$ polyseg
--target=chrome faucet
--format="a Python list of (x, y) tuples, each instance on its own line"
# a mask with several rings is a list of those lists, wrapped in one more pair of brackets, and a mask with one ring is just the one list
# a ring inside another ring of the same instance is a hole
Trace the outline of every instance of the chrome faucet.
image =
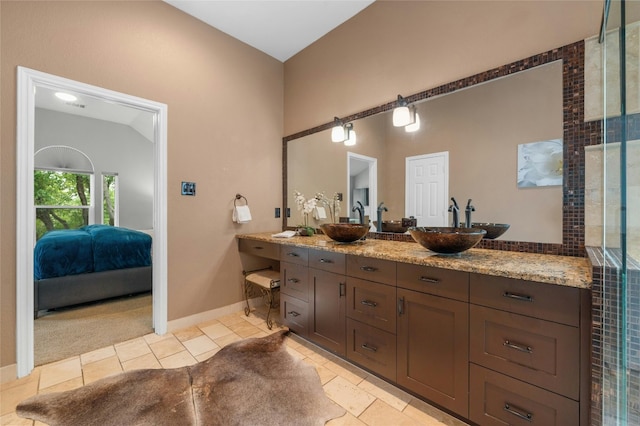
[(388, 211), (388, 207), (384, 206), (384, 202), (381, 202), (378, 207), (377, 210), (377, 227), (378, 232), (382, 232), (382, 227), (383, 229), (382, 222), (382, 212), (384, 211)]
[(468, 229), (472, 227), (471, 212), (475, 212), (475, 207), (471, 205), (472, 200), (470, 198), (465, 209), (465, 225)]
[(453, 219), (452, 226), (456, 228), (458, 228), (460, 224), (459, 217), (459, 208), (455, 198), (451, 197), (453, 204), (449, 207), (448, 211), (453, 213)]
[(352, 212), (354, 212), (358, 211), (359, 217), (359, 223), (363, 225), (364, 225), (364, 207), (360, 201), (356, 201), (357, 205), (354, 205), (353, 209), (352, 207)]

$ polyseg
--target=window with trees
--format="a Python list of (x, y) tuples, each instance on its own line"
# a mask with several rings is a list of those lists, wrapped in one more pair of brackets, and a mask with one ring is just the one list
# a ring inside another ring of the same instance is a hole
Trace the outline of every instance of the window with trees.
[(36, 212), (36, 235), (38, 239), (48, 231), (62, 229), (76, 229), (89, 224), (92, 210), (91, 201), (91, 189), (93, 185), (93, 174), (38, 169), (34, 171), (34, 201)]

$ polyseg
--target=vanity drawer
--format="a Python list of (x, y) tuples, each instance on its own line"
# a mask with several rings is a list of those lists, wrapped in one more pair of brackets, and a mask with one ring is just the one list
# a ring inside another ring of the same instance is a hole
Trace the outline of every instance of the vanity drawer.
[(346, 269), (346, 254), (320, 250), (309, 250), (308, 263), (309, 261), (309, 267), (339, 274), (344, 276)]
[(491, 276), (480, 274), (470, 274), (470, 302), (507, 311), (574, 326), (579, 326), (580, 314), (580, 296), (578, 288), (562, 286), (508, 278)]
[(282, 262), (281, 265), (281, 273), (280, 292), (295, 297), (306, 302), (308, 301), (309, 291), (308, 268), (305, 266)]
[(398, 263), (397, 268), (397, 286), (416, 291), (454, 299), (467, 302), (469, 299), (469, 273), (458, 271), (404, 263)]
[(360, 365), (388, 379), (396, 381), (396, 338), (395, 334), (382, 331), (376, 328), (351, 319), (347, 317), (347, 358)]
[(280, 248), (280, 260), (283, 262), (293, 263), (295, 264), (307, 266), (308, 264), (308, 254), (309, 250), (307, 248), (294, 246), (282, 245)]
[(280, 294), (280, 309), (282, 321), (285, 326), (289, 327), (290, 330), (302, 336), (307, 337), (308, 335), (308, 303), (300, 300), (294, 297), (289, 296), (285, 294)]
[(516, 378), (577, 400), (579, 399), (580, 381), (579, 373), (580, 362), (580, 337), (578, 328), (470, 304), (470, 361)]
[(278, 244), (254, 240), (246, 239), (239, 239), (239, 251), (248, 254), (262, 257), (276, 260), (280, 260), (280, 247)]
[(347, 275), (349, 276), (396, 286), (396, 262), (386, 260), (370, 258), (362, 256), (347, 255)]
[(354, 319), (381, 329), (394, 334), (396, 333), (396, 288), (392, 286), (376, 283), (355, 278), (347, 277), (347, 306), (346, 313), (347, 317)]
[(470, 420), (480, 425), (495, 426), (513, 425), (566, 426), (579, 426), (579, 404), (575, 401), (476, 365), (470, 363), (470, 392), (475, 397), (470, 398), (469, 411)]

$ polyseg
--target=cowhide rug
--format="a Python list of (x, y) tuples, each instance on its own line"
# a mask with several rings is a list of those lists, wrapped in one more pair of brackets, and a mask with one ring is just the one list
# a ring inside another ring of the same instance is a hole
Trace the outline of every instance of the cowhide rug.
[(285, 330), (263, 338), (251, 338), (230, 344), (208, 359), (193, 366), (162, 370), (157, 369), (135, 370), (102, 379), (80, 388), (64, 392), (38, 395), (22, 401), (16, 408), (17, 415), (54, 425), (252, 425), (323, 425), (326, 421), (343, 415), (346, 411), (335, 404), (325, 395), (316, 369), (286, 352)]

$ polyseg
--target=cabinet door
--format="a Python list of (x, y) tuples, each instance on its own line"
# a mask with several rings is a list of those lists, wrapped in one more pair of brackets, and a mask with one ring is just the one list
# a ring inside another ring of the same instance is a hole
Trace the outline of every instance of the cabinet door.
[(345, 276), (325, 271), (309, 268), (309, 275), (310, 286), (309, 299), (310, 316), (309, 331), (309, 338), (321, 346), (340, 355), (346, 355), (346, 330), (345, 301), (346, 297)]
[(469, 317), (468, 304), (463, 302), (403, 289), (398, 289), (397, 382), (408, 389), (445, 408), (465, 417), (468, 415), (468, 364), (469, 358), (468, 321)]

